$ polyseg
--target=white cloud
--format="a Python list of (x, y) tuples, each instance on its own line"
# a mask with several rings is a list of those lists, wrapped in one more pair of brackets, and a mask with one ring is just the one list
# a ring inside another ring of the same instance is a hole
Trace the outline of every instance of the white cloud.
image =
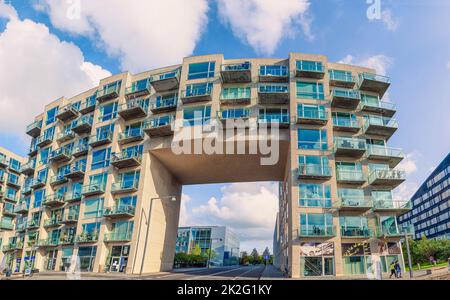
[(83, 54), (79, 48), (73, 44), (59, 40), (55, 35), (51, 34), (46, 26), (29, 20), (19, 20), (15, 11), (10, 5), (0, 5), (0, 11), (9, 11), (8, 15), (1, 14), (9, 20), (4, 31), (0, 35), (0, 65), (4, 71), (0, 73), (0, 133), (23, 135), (26, 125), (32, 121), (35, 116), (41, 112), (46, 104), (63, 96), (73, 96), (98, 84), (98, 80), (111, 74), (109, 72), (85, 60)]
[(393, 191), (393, 199), (396, 200), (410, 200), (411, 198), (418, 189), (420, 185), (416, 183), (418, 182), (411, 182), (407, 181), (401, 185)]
[(447, 68), (450, 69), (450, 60), (447, 64)]
[(276, 214), (278, 210), (278, 183), (245, 183), (243, 184), (232, 184), (224, 186), (221, 190), (222, 194), (219, 200), (213, 197), (205, 204), (189, 209), (184, 209), (182, 201), (181, 215), (180, 220), (183, 219), (183, 225), (215, 225), (226, 226), (232, 229), (235, 233), (239, 235), (241, 242), (241, 250), (251, 251), (255, 246), (259, 251), (263, 251), (267, 247), (272, 248), (272, 238), (275, 224)]
[(416, 172), (418, 168), (417, 167), (417, 158), (418, 154), (415, 152), (411, 152), (413, 153), (406, 154), (404, 158), (401, 163), (396, 167), (400, 170), (401, 170), (405, 171), (407, 175), (410, 175)]
[(358, 57), (356, 58), (352, 55), (349, 54), (339, 61), (339, 63), (356, 65), (359, 66), (375, 69), (378, 75), (386, 75), (388, 70), (393, 64), (393, 60), (392, 58), (382, 54), (366, 57)]
[(190, 220), (190, 216), (188, 210), (188, 203), (193, 199), (188, 195), (183, 193), (182, 195), (180, 209), (179, 227), (189, 226)]
[(396, 31), (400, 23), (393, 15), (392, 11), (388, 9), (385, 10), (381, 12), (381, 19), (383, 22), (386, 28), (390, 31)]
[(60, 29), (71, 33), (90, 37), (94, 42), (99, 42), (98, 46), (105, 50), (107, 54), (120, 59), (122, 69), (137, 72), (157, 67), (180, 63), (180, 58), (191, 55), (207, 23), (208, 0), (191, 0), (187, 1), (171, 0), (160, 1), (156, 0), (116, 0), (102, 1), (80, 0), (79, 8), (66, 1), (54, 0), (44, 0), (47, 5), (46, 9), (54, 26)]
[(244, 1), (236, 0), (218, 0), (218, 6), (219, 14), (223, 22), (230, 26), (235, 36), (251, 46), (256, 51), (263, 54), (270, 55), (274, 53), (281, 40), (286, 37), (293, 37), (296, 33), (296, 27), (300, 27), (308, 39), (314, 39), (310, 29), (311, 19), (307, 14), (310, 4), (308, 0), (248, 0)]

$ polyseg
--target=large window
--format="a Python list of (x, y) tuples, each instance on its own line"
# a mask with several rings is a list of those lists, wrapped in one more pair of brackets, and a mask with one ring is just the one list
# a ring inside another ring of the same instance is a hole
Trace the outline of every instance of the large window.
[(324, 100), (324, 90), (323, 85), (322, 83), (308, 82), (297, 82), (296, 87), (297, 85), (297, 97), (300, 98), (311, 99)]
[(85, 272), (91, 272), (93, 271), (95, 259), (97, 251), (97, 246), (92, 246), (94, 247), (80, 247), (78, 251), (78, 256), (80, 260), (80, 271)]
[(326, 111), (325, 106), (321, 105), (298, 104), (297, 110), (298, 112), (298, 117), (304, 118), (319, 119), (327, 119), (327, 115)]
[(102, 217), (104, 199), (102, 198), (97, 198), (99, 199), (94, 199), (86, 200), (85, 203), (84, 218), (87, 219), (98, 218)]
[(183, 112), (184, 120), (184, 126), (189, 126), (200, 125), (209, 124), (211, 117), (211, 106), (197, 106), (195, 107), (191, 107), (185, 108)]
[(52, 148), (50, 147), (48, 148), (42, 149), (40, 152), (40, 162), (43, 166), (44, 165), (48, 163), (48, 159), (51, 152), (52, 152)]
[(329, 235), (333, 233), (332, 229), (333, 227), (333, 214), (300, 214), (300, 219), (301, 231), (302, 235), (309, 236), (316, 236)]
[(132, 172), (124, 173), (120, 174), (120, 180), (119, 178), (120, 186), (122, 189), (126, 189), (139, 186), (138, 185), (140, 176), (140, 172), (138, 171), (134, 172)]
[(92, 155), (93, 155), (91, 170), (95, 170), (108, 167), (110, 164), (111, 148), (105, 148), (107, 149), (103, 149), (96, 151), (94, 151)]
[(305, 207), (324, 207), (328, 208), (332, 206), (331, 199), (331, 190), (330, 185), (322, 184), (307, 184), (303, 183), (299, 185), (299, 202), (300, 206)]
[(128, 196), (124, 197), (118, 198), (114, 200), (117, 207), (122, 207), (131, 206), (135, 207), (136, 205), (137, 200), (137, 196)]
[(312, 129), (298, 129), (298, 148), (306, 150), (327, 150), (328, 148), (327, 138), (327, 134), (326, 130)]
[(358, 124), (356, 115), (351, 113), (337, 112), (333, 112), (333, 125), (335, 126), (348, 127), (357, 127)]
[(12, 169), (16, 171), (19, 171), (21, 166), (21, 164), (18, 160), (11, 158), (10, 157), (9, 163), (9, 167)]
[(41, 190), (36, 190), (34, 193), (34, 197), (33, 208), (37, 208), (41, 207), (41, 205), (45, 196), (45, 189), (39, 189)]
[(89, 185), (98, 187), (102, 190), (104, 190), (106, 186), (108, 173), (103, 173), (101, 174), (93, 175), (89, 177)]
[(56, 120), (56, 116), (58, 113), (58, 107), (55, 107), (47, 111), (46, 118), (46, 125), (48, 125), (54, 123)]
[(99, 109), (100, 111), (99, 122), (103, 122), (111, 120), (116, 118), (117, 117), (117, 113), (118, 103), (116, 102), (101, 106)]
[(47, 140), (47, 139), (49, 140), (53, 140), (55, 129), (55, 127), (54, 126), (49, 128), (44, 131), (44, 139)]
[(275, 65), (266, 65), (260, 67), (260, 76), (279, 76), (281, 77), (288, 76), (288, 70), (287, 66)]
[(190, 64), (189, 67), (188, 80), (198, 79), (207, 78), (214, 78), (215, 62), (201, 62), (203, 63), (198, 63)]
[(188, 85), (186, 86), (185, 97), (191, 97), (209, 95), (211, 94), (213, 87), (213, 83), (201, 83)]
[(101, 140), (109, 138), (113, 134), (114, 130), (114, 124), (110, 124), (110, 125), (103, 126), (99, 128), (97, 128), (96, 133), (97, 140)]
[(37, 175), (37, 179), (44, 183), (47, 182), (48, 173), (48, 169), (46, 168), (44, 169), (39, 171)]

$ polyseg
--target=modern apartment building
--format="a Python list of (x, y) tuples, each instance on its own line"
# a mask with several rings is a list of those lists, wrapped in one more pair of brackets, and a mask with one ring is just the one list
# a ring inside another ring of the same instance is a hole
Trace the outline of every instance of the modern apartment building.
[(411, 198), (412, 210), (402, 215), (398, 218), (400, 224), (413, 225), (415, 230), (415, 234), (414, 239), (418, 240), (425, 236), (430, 239), (435, 238), (450, 238), (450, 153), (431, 174), (417, 191)]
[(16, 205), (19, 200), (24, 177), (21, 173), (23, 169), (26, 159), (0, 146), (0, 266), (9, 267), (13, 270), (18, 265), (20, 265), (21, 256), (14, 255), (23, 248), (24, 235), (14, 232), (14, 225), (16, 217)]
[[(328, 62), (327, 56), (296, 53), (290, 53), (288, 58), (233, 59), (228, 61), (220, 54), (184, 58), (182, 64), (136, 74), (123, 73), (103, 79), (97, 87), (70, 98), (61, 98), (47, 105), (26, 130), (32, 139), (21, 198), (15, 210), (22, 216), (15, 221), (15, 232), (25, 235), (24, 246), (17, 254), (38, 270), (67, 270), (73, 256), (78, 258), (82, 271), (105, 272), (121, 271), (136, 274), (172, 270), (176, 244), (182, 185), (235, 182), (276, 181), (281, 182), (275, 261), (293, 277), (354, 274), (364, 272), (370, 265), (370, 254), (381, 254), (385, 266), (393, 259), (401, 259), (400, 236), (404, 233), (396, 222), (397, 216), (409, 209), (408, 201), (393, 199), (391, 191), (405, 180), (404, 172), (394, 169), (403, 157), (402, 151), (388, 146), (388, 141), (397, 129), (394, 104), (381, 100), (390, 85), (390, 79), (377, 74), (371, 69)], [(238, 148), (234, 139), (224, 141), (225, 148), (241, 150), (213, 154), (197, 150), (198, 145), (209, 144), (211, 133), (200, 130), (214, 124), (223, 124), (227, 132), (245, 142), (244, 147)], [(252, 151), (254, 142), (268, 142), (278, 145), (279, 160), (271, 164), (260, 163), (268, 155), (262, 151)], [(173, 151), (181, 127), (195, 134), (181, 144), (190, 151)], [(248, 120), (240, 129), (227, 120)], [(376, 249), (365, 247), (366, 242), (378, 240)], [(259, 213), (257, 206), (251, 213)]]
[(239, 264), (240, 243), (237, 235), (228, 228), (223, 226), (198, 226), (194, 227), (182, 227), (178, 228), (177, 240), (176, 243), (176, 253), (182, 253), (191, 254), (193, 249), (198, 245), (200, 248), (203, 254), (209, 254), (208, 250), (212, 249), (211, 254), (216, 254), (211, 258), (210, 265), (213, 266), (223, 266)]

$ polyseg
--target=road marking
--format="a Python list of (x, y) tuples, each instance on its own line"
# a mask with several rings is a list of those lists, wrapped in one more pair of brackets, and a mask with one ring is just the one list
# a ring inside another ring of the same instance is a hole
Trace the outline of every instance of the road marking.
[(204, 277), (214, 276), (227, 273), (241, 269), (239, 268), (233, 268), (233, 269), (225, 271), (212, 273), (203, 275), (200, 275), (192, 278), (188, 278), (185, 280), (194, 280)]
[(253, 266), (251, 269), (237, 276), (232, 279), (233, 281), (238, 279), (239, 278), (240, 278), (246, 274), (251, 272), (255, 270), (255, 269)]

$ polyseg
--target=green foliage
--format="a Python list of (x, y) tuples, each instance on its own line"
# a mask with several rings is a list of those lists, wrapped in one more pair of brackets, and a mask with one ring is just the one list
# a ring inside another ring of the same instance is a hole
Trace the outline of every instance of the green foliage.
[(174, 264), (176, 268), (200, 267), (202, 267), (206, 266), (207, 258), (204, 257), (200, 255), (196, 255), (183, 253), (176, 253), (175, 255)]
[[(412, 263), (413, 265), (430, 263), (430, 257), (432, 257), (438, 262), (446, 262), (450, 257), (450, 240), (428, 240), (424, 235), (420, 241), (416, 241), (409, 239), (410, 250)], [(403, 243), (403, 250), (405, 261), (407, 261), (407, 256), (406, 243)]]
[(192, 250), (191, 249), (191, 254), (195, 256), (200, 256), (202, 253), (201, 249), (199, 245), (200, 244), (196, 244)]

